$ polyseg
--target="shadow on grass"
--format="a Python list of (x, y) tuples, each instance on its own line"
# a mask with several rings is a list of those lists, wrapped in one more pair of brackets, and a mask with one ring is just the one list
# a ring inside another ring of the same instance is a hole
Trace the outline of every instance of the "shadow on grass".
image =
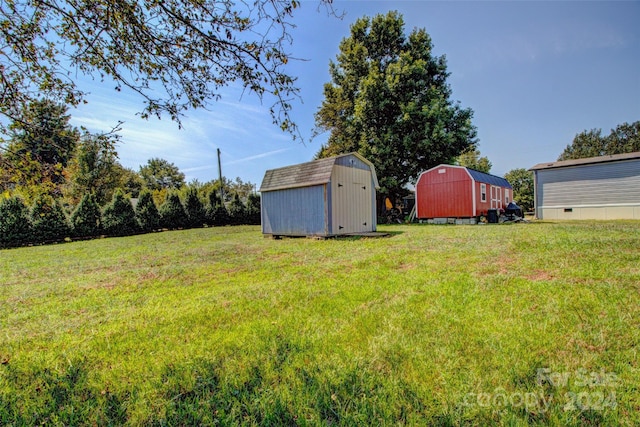
[[(600, 412), (586, 411), (567, 414), (559, 407), (551, 407), (552, 414), (530, 412), (523, 407), (473, 408), (436, 398), (427, 387), (419, 387), (393, 375), (393, 370), (380, 370), (364, 361), (345, 361), (343, 366), (322, 366), (304, 361), (314, 349), (295, 338), (276, 335), (262, 341), (262, 351), (240, 370), (227, 366), (224, 360), (198, 359), (183, 363), (167, 365), (155, 381), (147, 415), (136, 423), (155, 426), (218, 425), (296, 426), (301, 425), (426, 425), (449, 426), (472, 425), (547, 425), (553, 418), (563, 425), (607, 425), (609, 421)], [(13, 387), (18, 393), (0, 392), (0, 426), (62, 425), (68, 426), (81, 425), (120, 426), (131, 422), (127, 410), (135, 404), (136, 392), (97, 390), (88, 379), (88, 365), (83, 361), (76, 361), (58, 373), (47, 369), (34, 372), (18, 371), (7, 365), (3, 366), (3, 383)], [(529, 389), (536, 386), (536, 365), (524, 372), (513, 372), (512, 382), (516, 389)]]
[(12, 386), (17, 393), (0, 393), (0, 425), (30, 426), (35, 425), (100, 425), (111, 426), (122, 425), (127, 421), (126, 404), (130, 397), (128, 394), (117, 395), (107, 390), (98, 391), (90, 388), (87, 381), (87, 370), (85, 362), (81, 360), (70, 363), (62, 372), (45, 369), (34, 372), (27, 372), (16, 370), (10, 365), (4, 365), (4, 382)]
[(405, 231), (391, 230), (385, 230), (383, 231), (367, 232), (325, 236), (321, 235), (311, 235), (307, 236), (299, 235), (283, 235), (271, 236), (271, 240), (282, 240), (295, 239), (293, 240), (306, 239), (324, 241), (338, 240), (336, 241), (357, 241), (367, 239), (389, 238), (403, 234)]
[(345, 241), (343, 240), (351, 240), (355, 241), (367, 239), (394, 238), (393, 237), (404, 234), (404, 231), (390, 230), (381, 231), (366, 233), (356, 233), (344, 235), (339, 235), (331, 237), (337, 240)]

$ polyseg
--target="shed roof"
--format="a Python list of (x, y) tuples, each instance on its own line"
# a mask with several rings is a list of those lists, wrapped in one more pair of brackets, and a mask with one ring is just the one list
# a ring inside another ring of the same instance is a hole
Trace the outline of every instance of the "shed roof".
[(603, 163), (627, 160), (638, 159), (640, 158), (640, 152), (634, 152), (628, 153), (614, 155), (610, 155), (586, 158), (552, 162), (540, 163), (530, 168), (529, 171), (557, 168), (568, 167), (592, 164)]
[(481, 172), (470, 168), (466, 168), (469, 173), (475, 181), (486, 183), (491, 185), (509, 188), (513, 188), (510, 184), (505, 178)]
[(332, 172), (337, 159), (348, 156), (355, 156), (370, 167), (372, 172), (375, 186), (377, 189), (378, 185), (374, 165), (359, 154), (354, 152), (308, 162), (275, 169), (267, 170), (264, 177), (259, 191), (262, 192), (319, 185), (328, 183), (330, 181)]
[(491, 185), (512, 188), (510, 184), (505, 178), (489, 174), (465, 167), (456, 165), (441, 164), (424, 172), (422, 174), (444, 167), (465, 169), (469, 174), (473, 180), (484, 183), (487, 183)]

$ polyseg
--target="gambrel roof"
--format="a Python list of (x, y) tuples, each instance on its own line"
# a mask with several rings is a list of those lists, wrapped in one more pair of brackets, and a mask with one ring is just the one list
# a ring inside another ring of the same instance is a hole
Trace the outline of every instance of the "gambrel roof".
[(359, 154), (354, 152), (337, 156), (289, 166), (275, 169), (267, 170), (264, 177), (259, 191), (262, 192), (319, 185), (325, 184), (330, 182), (334, 165), (341, 159), (348, 156), (354, 156), (370, 167), (376, 188), (378, 188), (374, 165)]
[(474, 169), (466, 168), (468, 172), (472, 177), (475, 181), (480, 182), (487, 183), (491, 185), (504, 187), (507, 188), (512, 188), (511, 184), (505, 179), (505, 178), (475, 170)]
[(437, 166), (427, 170), (420, 175), (421, 176), (424, 174), (443, 168), (454, 168), (466, 170), (468, 174), (474, 181), (507, 188), (512, 188), (511, 184), (504, 178), (494, 175), (478, 171), (464, 166), (444, 164), (441, 164)]

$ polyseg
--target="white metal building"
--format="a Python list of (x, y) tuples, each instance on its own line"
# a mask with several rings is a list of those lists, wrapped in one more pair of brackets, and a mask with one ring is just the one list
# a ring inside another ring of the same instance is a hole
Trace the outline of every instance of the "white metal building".
[(533, 166), (530, 170), (534, 172), (535, 204), (536, 218), (545, 220), (568, 219), (640, 219), (640, 152), (545, 163)]

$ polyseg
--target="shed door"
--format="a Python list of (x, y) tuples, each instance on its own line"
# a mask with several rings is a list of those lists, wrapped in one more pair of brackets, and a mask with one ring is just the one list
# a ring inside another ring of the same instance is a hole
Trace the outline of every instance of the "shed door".
[(504, 206), (502, 204), (501, 187), (493, 186), (491, 186), (490, 191), (490, 205), (491, 209), (500, 209)]
[(333, 234), (340, 234), (374, 231), (373, 217), (374, 213), (373, 196), (373, 191), (371, 183), (371, 172), (367, 170), (335, 165), (332, 177), (332, 216)]

